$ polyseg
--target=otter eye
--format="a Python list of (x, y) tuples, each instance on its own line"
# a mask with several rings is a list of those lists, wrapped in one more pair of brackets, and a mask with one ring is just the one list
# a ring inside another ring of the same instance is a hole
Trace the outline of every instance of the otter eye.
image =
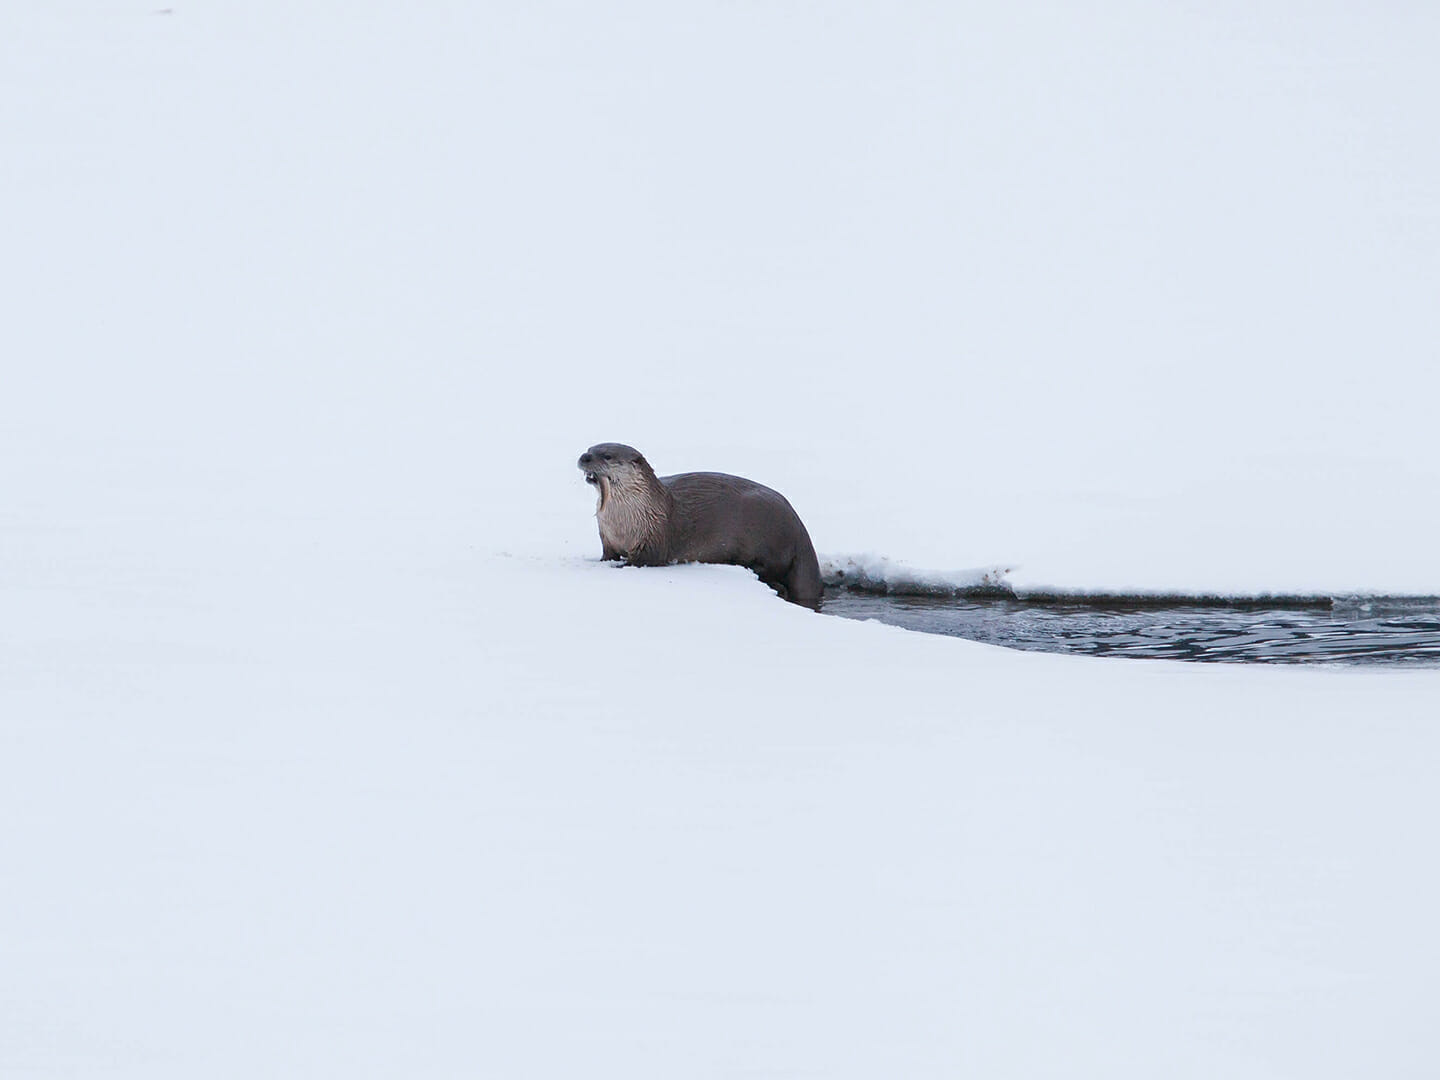
[(604, 461), (609, 462), (613, 460), (612, 454), (607, 453), (602, 453), (601, 457)]

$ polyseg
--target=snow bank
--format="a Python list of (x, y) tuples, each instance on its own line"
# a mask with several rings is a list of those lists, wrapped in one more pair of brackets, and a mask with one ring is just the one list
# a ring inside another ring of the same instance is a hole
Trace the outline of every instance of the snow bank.
[(920, 569), (876, 554), (856, 555), (825, 555), (820, 558), (822, 577), (827, 586), (879, 594), (941, 597), (992, 596), (1026, 599), (1037, 602), (1102, 603), (1122, 601), (1130, 604), (1163, 605), (1267, 605), (1302, 607), (1330, 607), (1336, 603), (1359, 604), (1378, 599), (1433, 602), (1434, 596), (1384, 597), (1374, 592), (1338, 594), (1311, 592), (1249, 592), (1130, 588), (1101, 590), (1029, 583), (1016, 588), (1011, 577), (1017, 567), (995, 566), (963, 570)]
[(944, 596), (979, 595), (1013, 595), (1007, 579), (1010, 567), (997, 566), (955, 571), (916, 569), (876, 554), (840, 556), (821, 556), (821, 574), (826, 585), (884, 594)]

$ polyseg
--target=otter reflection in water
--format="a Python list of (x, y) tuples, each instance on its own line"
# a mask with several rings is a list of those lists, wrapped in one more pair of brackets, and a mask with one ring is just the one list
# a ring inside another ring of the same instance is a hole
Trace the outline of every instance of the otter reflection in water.
[(806, 528), (787, 500), (774, 490), (744, 478), (720, 473), (700, 472), (658, 477), (640, 452), (625, 444), (603, 443), (591, 447), (577, 461), (588, 482), (598, 488), (597, 517), (604, 558), (644, 567), (686, 562), (729, 564), (748, 567), (785, 599), (816, 609), (824, 593), (817, 558)]

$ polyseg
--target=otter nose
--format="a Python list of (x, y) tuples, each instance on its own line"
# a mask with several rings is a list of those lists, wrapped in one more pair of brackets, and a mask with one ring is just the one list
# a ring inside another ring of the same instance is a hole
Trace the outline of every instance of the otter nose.
[(578, 463), (582, 467), (593, 463), (594, 457), (591, 453), (587, 452), (580, 456)]

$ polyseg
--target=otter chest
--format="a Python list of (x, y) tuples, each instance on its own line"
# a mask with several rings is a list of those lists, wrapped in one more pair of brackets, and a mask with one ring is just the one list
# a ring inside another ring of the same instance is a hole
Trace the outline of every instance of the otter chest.
[(601, 539), (607, 548), (627, 556), (635, 554), (642, 548), (653, 548), (664, 535), (663, 518), (638, 500), (611, 497), (598, 511), (596, 515)]

